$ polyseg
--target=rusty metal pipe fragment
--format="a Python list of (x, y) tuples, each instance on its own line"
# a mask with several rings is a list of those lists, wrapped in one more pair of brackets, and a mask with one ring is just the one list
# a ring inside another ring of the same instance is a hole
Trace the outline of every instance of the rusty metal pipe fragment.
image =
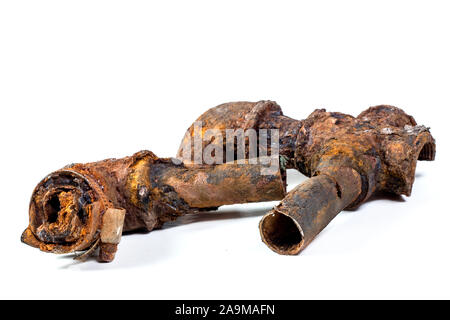
[(331, 221), (339, 212), (348, 207), (355, 201), (361, 192), (361, 178), (358, 172), (348, 167), (342, 167), (327, 173), (322, 173), (314, 177), (299, 185), (294, 189), (270, 212), (263, 217), (259, 226), (262, 239), (265, 244), (274, 251), (280, 254), (297, 254), (311, 242)]
[[(396, 107), (384, 105), (369, 108), (356, 117), (336, 112), (328, 112), (324, 109), (316, 110), (304, 120), (296, 120), (285, 116), (279, 106), (274, 101), (260, 101), (258, 102), (236, 102), (223, 104), (209, 110), (199, 117), (195, 123), (202, 123), (202, 129), (200, 133), (204, 148), (216, 144), (225, 150), (227, 146), (225, 142), (207, 139), (204, 133), (211, 129), (218, 130), (225, 134), (226, 129), (279, 129), (279, 154), (286, 159), (287, 168), (295, 168), (311, 179), (290, 192), (283, 201), (261, 220), (260, 229), (263, 241), (274, 251), (284, 254), (297, 254), (310, 243), (315, 236), (343, 209), (356, 207), (377, 191), (410, 196), (415, 176), (417, 160), (433, 161), (435, 156), (435, 141), (427, 127), (418, 125), (413, 117)], [(178, 152), (178, 157), (183, 158), (183, 151), (189, 147), (196, 134), (194, 124), (188, 130)], [(267, 152), (271, 152), (269, 144)], [(190, 162), (189, 156), (185, 161)]]
[(132, 156), (119, 159), (112, 159), (91, 163), (70, 165), (49, 175), (38, 184), (32, 195), (29, 212), (29, 225), (22, 235), (22, 241), (43, 251), (57, 253), (66, 253), (87, 250), (90, 254), (97, 245), (100, 249), (99, 260), (108, 262), (113, 260), (122, 231), (151, 230), (161, 227), (165, 222), (173, 220), (182, 215), (213, 209), (230, 204), (279, 200), (285, 196), (285, 173), (281, 167), (276, 173), (262, 175), (263, 165), (229, 163), (218, 166), (186, 166), (169, 159), (159, 158), (149, 151), (141, 151)]

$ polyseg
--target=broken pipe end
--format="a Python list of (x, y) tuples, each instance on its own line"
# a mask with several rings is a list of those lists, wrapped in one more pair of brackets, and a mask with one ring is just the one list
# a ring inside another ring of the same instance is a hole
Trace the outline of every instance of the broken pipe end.
[(361, 175), (355, 170), (348, 167), (330, 167), (322, 169), (321, 174), (309, 179), (289, 192), (280, 204), (262, 218), (259, 228), (263, 242), (271, 249), (277, 253), (287, 255), (295, 255), (299, 253), (322, 231), (339, 212), (354, 202), (361, 193)]
[(296, 255), (301, 251), (304, 243), (304, 236), (303, 231), (299, 224), (294, 219), (283, 213), (276, 210), (273, 210), (265, 215), (260, 222), (259, 227), (262, 240), (270, 249), (279, 254), (288, 255)]

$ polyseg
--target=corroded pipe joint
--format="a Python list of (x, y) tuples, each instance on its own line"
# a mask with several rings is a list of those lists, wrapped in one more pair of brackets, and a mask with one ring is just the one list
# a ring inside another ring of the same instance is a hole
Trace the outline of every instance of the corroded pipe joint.
[(365, 195), (358, 202), (366, 200), (373, 192), (382, 191), (410, 196), (414, 179), (417, 160), (434, 160), (435, 154), (435, 142), (427, 127), (417, 125), (413, 118), (400, 109), (392, 106), (377, 106), (368, 109), (355, 118), (349, 115), (333, 112), (327, 112), (323, 109), (314, 111), (303, 123), (298, 134), (295, 155), (296, 167), (307, 176), (314, 176), (321, 166), (328, 166), (328, 162), (338, 162), (342, 165), (352, 167), (360, 173), (365, 181)]
[[(203, 133), (209, 129), (217, 129), (223, 132), (225, 128), (236, 129), (278, 129), (280, 138), (280, 154), (287, 159), (287, 168), (296, 168), (311, 179), (290, 192), (283, 201), (261, 220), (260, 229), (263, 241), (276, 252), (286, 254), (294, 254), (299, 252), (343, 209), (356, 207), (378, 191), (410, 196), (415, 176), (416, 164), (418, 160), (435, 160), (435, 142), (428, 128), (418, 125), (413, 117), (396, 107), (384, 105), (369, 108), (356, 117), (336, 112), (328, 112), (324, 109), (317, 109), (305, 119), (300, 121), (284, 116), (280, 108), (275, 102), (261, 101), (256, 103), (240, 102), (224, 104), (209, 110), (196, 120), (203, 123)], [(203, 134), (204, 148), (216, 142), (206, 139)], [(190, 126), (186, 137), (193, 137), (194, 127)], [(180, 150), (185, 148), (186, 138), (182, 142)]]
[[(257, 102), (235, 102), (223, 104), (210, 109), (200, 116), (196, 121), (202, 124), (202, 129), (199, 133), (203, 149), (216, 144), (226, 152), (227, 141), (208, 139), (204, 133), (209, 129), (219, 130), (224, 138), (228, 129), (234, 130), (241, 129), (246, 130), (275, 129), (279, 130), (279, 154), (287, 160), (286, 168), (295, 168), (310, 178), (317, 174), (318, 166), (337, 157), (342, 164), (353, 168), (361, 174), (364, 181), (363, 193), (357, 202), (360, 203), (367, 199), (373, 192), (383, 191), (410, 196), (412, 188), (417, 160), (433, 160), (435, 155), (435, 143), (428, 128), (418, 125), (412, 116), (405, 113), (402, 109), (391, 106), (383, 105), (372, 107), (364, 111), (357, 117), (337, 112), (328, 112), (324, 109), (315, 110), (304, 120), (295, 120), (284, 115), (279, 105), (272, 101), (261, 101)], [(195, 125), (191, 125), (182, 141), (177, 157), (183, 158), (183, 150), (191, 150), (190, 159), (182, 159), (188, 163), (194, 158), (193, 143), (195, 136)], [(266, 151), (271, 154), (270, 144)]]

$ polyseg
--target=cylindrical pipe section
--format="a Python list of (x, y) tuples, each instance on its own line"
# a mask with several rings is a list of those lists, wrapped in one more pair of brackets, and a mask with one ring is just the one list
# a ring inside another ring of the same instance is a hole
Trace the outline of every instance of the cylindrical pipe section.
[(242, 203), (273, 201), (282, 199), (285, 194), (284, 174), (279, 169), (269, 174), (264, 174), (264, 166), (257, 164), (253, 165), (249, 164), (239, 164), (233, 163), (214, 166), (173, 167), (166, 171), (161, 177), (161, 182), (173, 187), (177, 194), (192, 207), (203, 208)]
[(99, 243), (102, 261), (112, 261), (120, 237), (115, 238), (115, 232), (141, 230), (149, 231), (161, 227), (164, 222), (173, 220), (182, 215), (212, 209), (228, 204), (280, 200), (285, 196), (285, 170), (280, 166), (268, 175), (263, 165), (230, 163), (216, 166), (186, 166), (171, 159), (159, 158), (149, 151), (141, 151), (132, 156), (119, 159), (109, 159), (92, 163), (70, 165), (49, 175), (38, 184), (33, 193), (30, 204), (29, 217), (29, 225), (22, 235), (22, 241), (43, 251), (58, 253), (65, 253), (86, 250)]
[(305, 248), (330, 222), (337, 214), (355, 201), (361, 191), (361, 178), (358, 172), (348, 167), (342, 168), (329, 168), (320, 172), (320, 174), (311, 178), (288, 193), (285, 199), (269, 213), (263, 217), (260, 223), (260, 231), (263, 242), (271, 249), (279, 254), (290, 255), (296, 255)]

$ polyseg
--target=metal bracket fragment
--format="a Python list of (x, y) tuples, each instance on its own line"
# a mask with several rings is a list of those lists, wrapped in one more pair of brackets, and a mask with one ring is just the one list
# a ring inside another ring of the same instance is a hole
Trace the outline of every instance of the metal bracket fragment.
[(101, 243), (117, 244), (120, 242), (121, 238), (126, 210), (124, 209), (108, 208), (103, 216), (103, 222), (100, 234)]
[(73, 259), (78, 261), (85, 262), (89, 257), (93, 255), (99, 244), (100, 240), (99, 238), (89, 249), (75, 256)]
[(105, 262), (109, 262), (113, 260), (117, 250), (117, 246), (121, 239), (124, 222), (126, 211), (125, 209), (110, 208), (103, 214), (103, 220), (102, 227), (100, 233), (100, 244), (99, 261)]

